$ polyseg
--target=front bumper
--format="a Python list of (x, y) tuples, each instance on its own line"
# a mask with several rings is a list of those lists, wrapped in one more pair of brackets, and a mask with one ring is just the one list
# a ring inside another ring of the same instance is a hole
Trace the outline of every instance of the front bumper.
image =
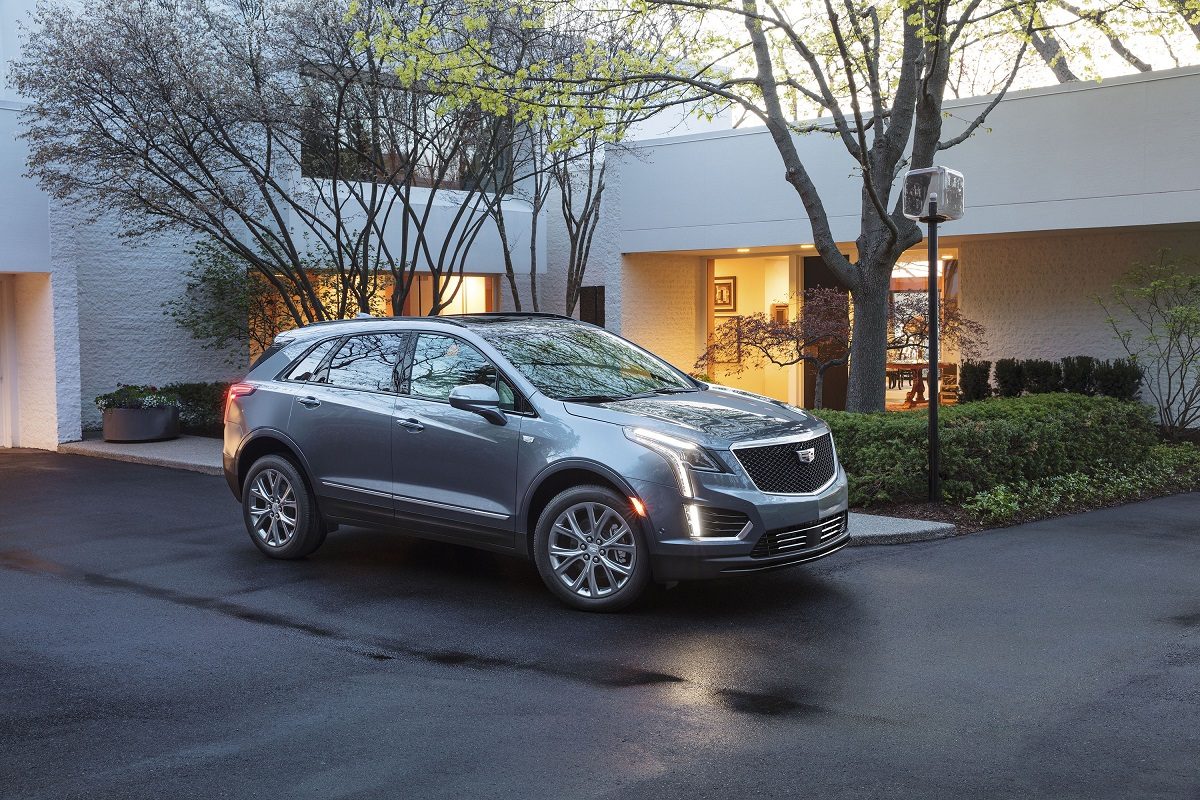
[[(846, 476), (839, 464), (836, 479), (821, 492), (810, 495), (769, 495), (744, 486), (734, 475), (705, 475), (693, 501), (684, 501), (676, 487), (638, 481), (635, 487), (645, 505), (650, 531), (649, 544), (654, 579), (661, 582), (702, 579), (782, 568), (822, 558), (844, 547), (850, 540), (848, 524), (834, 530), (837, 521), (846, 519), (848, 497)], [(736, 536), (693, 536), (684, 504), (688, 502), (699, 507), (744, 514), (749, 522)], [(816, 529), (824, 525), (830, 535), (809, 537), (802, 547), (783, 548), (783, 553), (768, 544), (769, 536), (791, 536), (794, 531)]]

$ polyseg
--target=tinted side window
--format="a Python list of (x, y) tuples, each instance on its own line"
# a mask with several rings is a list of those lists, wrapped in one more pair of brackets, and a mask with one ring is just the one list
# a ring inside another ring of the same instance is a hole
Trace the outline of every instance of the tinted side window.
[(501, 407), (511, 411), (514, 406), (514, 393), (511, 387), (501, 379), (494, 365), (475, 348), (452, 337), (433, 334), (420, 334), (417, 340), (411, 369), (410, 392), (414, 396), (438, 400), (447, 400), (452, 389), (458, 386), (470, 384), (484, 384), (497, 389), (501, 399)]
[(332, 339), (319, 344), (314, 348), (291, 369), (285, 376), (286, 380), (312, 382), (324, 382), (324, 374), (317, 374), (318, 368), (325, 357), (338, 340)]
[(339, 387), (377, 391), (396, 391), (399, 364), (404, 353), (406, 337), (402, 334), (385, 334), (350, 336), (334, 355), (328, 366), (326, 382)]

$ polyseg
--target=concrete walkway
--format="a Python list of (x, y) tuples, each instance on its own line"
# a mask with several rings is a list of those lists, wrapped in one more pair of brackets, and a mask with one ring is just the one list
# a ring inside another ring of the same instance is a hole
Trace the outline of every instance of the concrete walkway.
[(82, 441), (60, 444), (59, 452), (194, 471), (214, 475), (222, 475), (222, 442), (218, 439), (205, 437), (183, 436), (177, 439), (157, 442), (131, 443), (106, 442), (95, 433)]
[[(60, 452), (194, 471), (214, 475), (222, 474), (222, 444), (220, 440), (205, 437), (183, 436), (175, 440), (147, 443), (107, 443), (92, 433), (93, 439), (59, 445)], [(906, 543), (951, 537), (957, 533), (955, 526), (949, 523), (857, 513), (851, 512), (850, 517), (851, 545), (873, 545)]]

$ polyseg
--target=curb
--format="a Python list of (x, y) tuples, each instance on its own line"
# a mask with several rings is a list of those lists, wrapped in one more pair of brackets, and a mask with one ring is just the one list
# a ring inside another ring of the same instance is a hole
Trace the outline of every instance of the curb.
[(851, 512), (849, 516), (850, 546), (883, 545), (903, 544), (944, 539), (958, 535), (957, 527), (951, 523), (892, 517)]
[(110, 460), (176, 469), (218, 476), (223, 474), (223, 467), (166, 457), (102, 449), (86, 441), (60, 444), (58, 448), (59, 453), (106, 459)]

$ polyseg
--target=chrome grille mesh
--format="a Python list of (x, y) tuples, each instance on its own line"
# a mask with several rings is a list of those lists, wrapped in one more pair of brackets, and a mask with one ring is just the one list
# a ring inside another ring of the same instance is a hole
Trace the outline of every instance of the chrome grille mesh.
[[(735, 447), (732, 451), (758, 489), (763, 492), (782, 494), (804, 494), (816, 492), (828, 483), (835, 475), (836, 463), (831, 435), (827, 433), (812, 439), (759, 446)], [(800, 460), (799, 452), (813, 449), (813, 461), (806, 463)]]

